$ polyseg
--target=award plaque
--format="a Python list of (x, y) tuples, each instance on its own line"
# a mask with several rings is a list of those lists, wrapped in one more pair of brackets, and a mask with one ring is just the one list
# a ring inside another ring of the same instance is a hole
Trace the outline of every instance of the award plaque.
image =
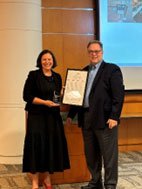
[(85, 93), (87, 81), (88, 75), (88, 71), (75, 69), (68, 69), (67, 71), (65, 83), (65, 88), (64, 90), (62, 103), (64, 104), (73, 105), (82, 106), (83, 104)]

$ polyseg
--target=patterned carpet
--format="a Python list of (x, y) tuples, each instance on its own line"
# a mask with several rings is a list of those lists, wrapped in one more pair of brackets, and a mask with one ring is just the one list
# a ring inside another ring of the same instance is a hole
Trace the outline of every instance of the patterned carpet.
[[(119, 178), (118, 185), (117, 189), (142, 189), (142, 152), (129, 152), (125, 153), (120, 153), (119, 156)], [(31, 189), (31, 184), (29, 179), (26, 174), (21, 173), (21, 165), (6, 165), (0, 164), (0, 189)], [(54, 185), (54, 189), (79, 189), (80, 187), (81, 186), (87, 184), (85, 183), (74, 183), (74, 184)]]

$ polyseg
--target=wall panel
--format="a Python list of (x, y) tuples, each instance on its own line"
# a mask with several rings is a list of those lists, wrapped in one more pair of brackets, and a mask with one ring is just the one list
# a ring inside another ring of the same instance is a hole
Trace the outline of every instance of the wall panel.
[(43, 7), (42, 14), (43, 20), (42, 24), (43, 38), (43, 48), (49, 48), (55, 53), (57, 60), (59, 66), (55, 70), (62, 74), (63, 82), (64, 83), (67, 68), (83, 68), (88, 62), (86, 47), (89, 40), (94, 39), (95, 35), (95, 30), (94, 15), (95, 13), (93, 1), (59, 1), (43, 1), (42, 6)]
[(63, 19), (62, 14), (62, 10), (58, 9), (43, 9), (43, 16), (42, 14), (43, 18), (43, 25), (42, 29), (43, 33), (60, 33), (62, 32), (63, 24), (62, 26)]
[(93, 11), (83, 10), (78, 10), (70, 9), (64, 10), (53, 8), (55, 9), (43, 9), (43, 32), (46, 33), (68, 33), (79, 34), (93, 34), (94, 32), (94, 19), (91, 19), (95, 16), (94, 15)]
[(95, 17), (94, 16), (93, 11), (81, 10), (64, 10), (63, 13), (63, 32), (67, 33), (71, 33), (86, 34), (86, 35), (89, 34), (94, 34), (94, 19), (91, 19)]
[(142, 94), (126, 94), (122, 111), (121, 118), (119, 133), (119, 147), (121, 151), (136, 150), (142, 150)]
[(63, 7), (67, 8), (65, 7), (72, 8), (88, 8), (92, 7), (90, 8), (94, 7), (92, 8), (96, 7), (94, 5), (94, 1), (92, 0), (42, 0), (44, 8), (45, 7), (58, 7), (65, 8)]

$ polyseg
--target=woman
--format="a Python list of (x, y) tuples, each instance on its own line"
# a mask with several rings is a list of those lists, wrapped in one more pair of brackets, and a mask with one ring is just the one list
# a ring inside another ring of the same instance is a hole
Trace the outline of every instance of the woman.
[(26, 103), (25, 109), (28, 113), (27, 120), (27, 125), (25, 139), (24, 147), (23, 164), (23, 172), (27, 172), (31, 173), (32, 183), (32, 189), (39, 189), (39, 173), (42, 174), (43, 181), (43, 185), (45, 189), (52, 189), (50, 178), (50, 174), (64, 170), (70, 168), (69, 159), (66, 140), (64, 132), (63, 124), (62, 119), (60, 113), (60, 105), (53, 101), (55, 92), (61, 94), (62, 83), (61, 76), (52, 70), (57, 66), (55, 57), (53, 53), (49, 50), (43, 50), (39, 55), (37, 59), (37, 66), (39, 69), (30, 72), (24, 86), (23, 94), (23, 98)]

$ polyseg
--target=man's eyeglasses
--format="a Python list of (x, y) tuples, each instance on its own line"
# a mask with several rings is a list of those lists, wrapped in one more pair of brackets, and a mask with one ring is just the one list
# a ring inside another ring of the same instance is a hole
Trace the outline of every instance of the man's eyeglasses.
[(96, 53), (94, 54), (99, 54), (102, 50), (89, 50), (88, 53), (91, 54)]

